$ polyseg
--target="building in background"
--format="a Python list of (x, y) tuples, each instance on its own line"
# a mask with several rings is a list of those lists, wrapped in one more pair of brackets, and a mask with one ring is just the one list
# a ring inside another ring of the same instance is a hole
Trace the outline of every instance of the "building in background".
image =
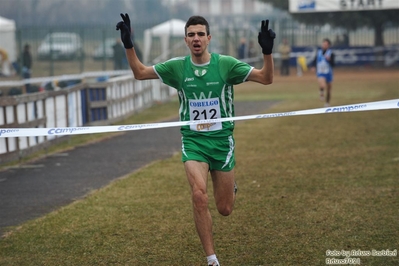
[(249, 15), (254, 16), (258, 15), (264, 17), (269, 15), (273, 9), (271, 5), (257, 0), (164, 0), (164, 3), (169, 6), (171, 5), (184, 4), (190, 7), (194, 14), (203, 16), (210, 19), (215, 17), (222, 18), (229, 18), (234, 17), (234, 20), (249, 16)]
[(197, 11), (201, 15), (222, 16), (224, 15), (229, 16), (233, 15), (254, 14), (261, 14), (266, 11), (271, 10), (271, 6), (257, 0), (191, 0), (187, 1), (193, 10)]
[(210, 25), (210, 30), (213, 37), (209, 49), (212, 52), (227, 54), (237, 56), (237, 47), (240, 39), (245, 38), (247, 42), (246, 45), (248, 47), (250, 41), (254, 42), (259, 30), (260, 21), (266, 19), (275, 20), (276, 15), (281, 12), (275, 10), (271, 5), (257, 0), (164, 0), (165, 5), (169, 6), (178, 5), (187, 5), (194, 15), (202, 15), (207, 19)]

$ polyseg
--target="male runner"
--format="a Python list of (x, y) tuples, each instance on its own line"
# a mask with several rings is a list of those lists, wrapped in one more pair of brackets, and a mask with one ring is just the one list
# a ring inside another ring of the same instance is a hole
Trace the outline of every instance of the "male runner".
[[(190, 51), (190, 55), (171, 59), (153, 66), (146, 66), (138, 59), (130, 37), (130, 20), (128, 14), (121, 14), (122, 20), (116, 26), (117, 30), (121, 30), (121, 39), (124, 44), (128, 61), (136, 79), (141, 80), (159, 78), (164, 83), (177, 89), (180, 103), (179, 114), (182, 121), (213, 119), (234, 116), (233, 93), (233, 85), (248, 81), (252, 81), (267, 85), (273, 82), (274, 67), (272, 51), (275, 34), (268, 26), (269, 20), (262, 21), (261, 30), (258, 37), (259, 44), (262, 48), (264, 65), (261, 69), (257, 69), (232, 57), (208, 52), (208, 46), (211, 40), (209, 24), (202, 16), (193, 16), (189, 18), (185, 26), (185, 41)], [(218, 266), (219, 262), (215, 254), (212, 232), (212, 219), (208, 206), (207, 182), (209, 171), (213, 182), (214, 196), (217, 208), (220, 214), (227, 216), (231, 214), (234, 205), (236, 189), (234, 177), (234, 170), (235, 162), (234, 149), (235, 145), (233, 136), (234, 122), (216, 122), (212, 123), (187, 126), (181, 127), (182, 141), (182, 157), (188, 182), (191, 188), (194, 221), (201, 242), (207, 257), (208, 265)]]
[[(316, 72), (320, 91), (320, 100), (325, 101), (325, 106), (327, 107), (330, 105), (333, 76), (334, 59), (334, 55), (330, 49), (331, 43), (330, 39), (325, 38), (322, 42), (321, 49), (318, 50), (315, 58), (312, 63), (313, 68), (316, 68)], [(326, 89), (326, 95), (324, 98), (324, 92)]]

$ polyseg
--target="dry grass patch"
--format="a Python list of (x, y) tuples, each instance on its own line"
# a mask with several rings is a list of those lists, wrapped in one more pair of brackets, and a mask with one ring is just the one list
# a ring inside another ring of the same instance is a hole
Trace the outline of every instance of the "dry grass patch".
[[(398, 110), (348, 113), (254, 120), (237, 123), (236, 133), (237, 181), (239, 188), (235, 210), (229, 218), (218, 215), (212, 199), (210, 205), (214, 220), (215, 241), (219, 259), (223, 265), (325, 265), (326, 250), (367, 250), (398, 249), (399, 189), (398, 185), (399, 167), (399, 120)], [(189, 191), (179, 153), (172, 158), (154, 163), (89, 195), (84, 199), (65, 207), (42, 218), (25, 223), (0, 241), (0, 265), (204, 265), (204, 255), (193, 224)], [(289, 111), (320, 107), (315, 80), (309, 77), (304, 79), (277, 79), (274, 85), (264, 88), (247, 83), (237, 88), (237, 100), (256, 99), (286, 99), (266, 112)], [(353, 78), (340, 80), (337, 74), (333, 96), (333, 104), (343, 104), (399, 98), (397, 76), (382, 80), (367, 78), (364, 82), (356, 72)], [(361, 265), (399, 265), (398, 257), (371, 257), (361, 257)]]

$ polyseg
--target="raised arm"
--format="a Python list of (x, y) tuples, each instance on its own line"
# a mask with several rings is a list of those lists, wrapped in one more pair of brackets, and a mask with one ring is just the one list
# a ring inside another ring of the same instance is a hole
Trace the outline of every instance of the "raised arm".
[(123, 43), (126, 50), (126, 56), (135, 78), (139, 80), (152, 79), (157, 79), (158, 77), (155, 72), (152, 66), (145, 66), (139, 59), (133, 46), (133, 43), (131, 39), (131, 25), (129, 16), (126, 12), (126, 14), (120, 14), (123, 20), (123, 21), (118, 22), (116, 26), (116, 30), (120, 30), (121, 34), (121, 39)]
[(271, 29), (268, 28), (269, 20), (265, 20), (267, 21), (262, 21), (261, 26), (261, 30), (258, 35), (258, 42), (262, 48), (263, 58), (263, 67), (260, 69), (253, 69), (251, 73), (248, 77), (248, 80), (256, 82), (267, 85), (273, 83), (274, 69), (274, 63), (272, 55), (272, 51), (274, 42), (274, 39), (276, 36), (275, 32)]

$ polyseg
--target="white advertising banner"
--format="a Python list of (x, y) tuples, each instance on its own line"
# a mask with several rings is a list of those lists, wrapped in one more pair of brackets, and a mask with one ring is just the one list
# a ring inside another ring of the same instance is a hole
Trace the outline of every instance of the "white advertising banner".
[[(381, 10), (388, 9), (399, 9), (399, 4), (399, 0), (289, 0), (289, 11), (292, 13), (300, 13), (323, 12), (351, 11)], [(399, 15), (399, 10), (398, 11), (398, 17)]]

